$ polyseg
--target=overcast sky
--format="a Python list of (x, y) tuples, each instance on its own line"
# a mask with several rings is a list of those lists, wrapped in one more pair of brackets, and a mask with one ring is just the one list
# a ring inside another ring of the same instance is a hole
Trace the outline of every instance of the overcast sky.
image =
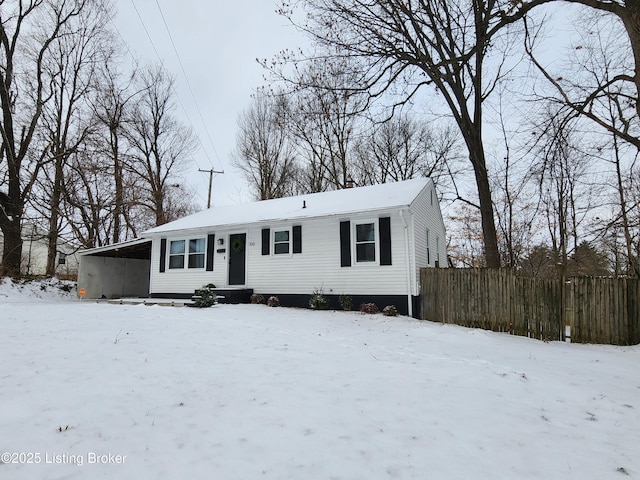
[(218, 205), (250, 201), (249, 190), (244, 181), (231, 165), (230, 154), (235, 146), (236, 122), (239, 113), (250, 104), (250, 96), (262, 82), (263, 71), (255, 58), (272, 58), (279, 50), (301, 46), (302, 38), (284, 19), (275, 13), (276, 3), (271, 0), (243, 0), (210, 2), (206, 0), (115, 0), (117, 15), (113, 22), (133, 55), (150, 62), (158, 61), (158, 54), (167, 69), (176, 79), (178, 102), (177, 113), (184, 122), (191, 125), (198, 135), (202, 145), (197, 154), (191, 171), (187, 176), (187, 183), (197, 190), (197, 203), (206, 208), (209, 173), (198, 173), (198, 169), (225, 170), (225, 175), (214, 175), (212, 205)]

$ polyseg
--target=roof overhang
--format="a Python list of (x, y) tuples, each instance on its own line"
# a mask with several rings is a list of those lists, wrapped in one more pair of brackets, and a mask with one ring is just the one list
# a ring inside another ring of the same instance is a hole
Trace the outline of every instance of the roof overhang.
[(152, 240), (148, 238), (141, 238), (119, 243), (81, 251), (77, 253), (82, 256), (95, 256), (121, 258), (144, 259), (151, 259), (151, 244)]

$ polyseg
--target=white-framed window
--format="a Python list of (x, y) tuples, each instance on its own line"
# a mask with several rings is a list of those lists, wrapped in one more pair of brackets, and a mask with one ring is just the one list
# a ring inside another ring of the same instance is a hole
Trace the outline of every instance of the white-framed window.
[(184, 269), (185, 265), (191, 269), (205, 268), (206, 244), (206, 238), (202, 237), (203, 238), (172, 240), (169, 245), (169, 269), (175, 270), (178, 269)]
[(180, 269), (184, 268), (185, 240), (175, 240), (170, 242), (169, 255), (169, 269)]
[(369, 220), (370, 221), (353, 222), (354, 228), (354, 240), (355, 264), (374, 264), (378, 262), (378, 234), (377, 221)]
[(430, 232), (428, 228), (426, 230), (426, 249), (427, 261), (427, 265), (430, 265), (431, 263), (430, 241)]
[(291, 253), (291, 237), (292, 239), (291, 229), (273, 229), (273, 251), (274, 255), (285, 254), (287, 255)]
[(195, 239), (189, 239), (188, 268), (204, 268), (205, 264), (206, 238), (199, 238)]
[(440, 237), (438, 236), (436, 236), (436, 261), (438, 264), (438, 266), (442, 266), (440, 264)]

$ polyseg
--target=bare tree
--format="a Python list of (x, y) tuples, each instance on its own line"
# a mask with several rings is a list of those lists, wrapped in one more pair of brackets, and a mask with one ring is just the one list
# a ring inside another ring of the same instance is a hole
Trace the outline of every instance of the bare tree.
[[(562, 107), (561, 114), (568, 118), (582, 118), (590, 120), (596, 126), (640, 150), (640, 119), (636, 105), (635, 84), (626, 72), (634, 67), (629, 55), (630, 51), (629, 45), (620, 34), (623, 30), (614, 20), (593, 15), (582, 20), (582, 35), (579, 43), (571, 46), (560, 71), (557, 67), (545, 65), (536, 53), (536, 44), (539, 40), (539, 31), (525, 19), (526, 35), (525, 50), (535, 68), (548, 80), (555, 93), (538, 95), (547, 102), (551, 101)], [(611, 102), (615, 103), (615, 116), (611, 117)]]
[(168, 198), (172, 193), (172, 185), (179, 184), (177, 177), (183, 170), (196, 148), (197, 143), (193, 131), (179, 123), (174, 113), (175, 107), (173, 103), (173, 79), (160, 67), (152, 67), (141, 72), (140, 78), (142, 94), (135, 97), (131, 113), (127, 121), (126, 136), (132, 150), (128, 167), (142, 181), (138, 184), (143, 194), (139, 204), (154, 216), (152, 225), (160, 225), (177, 218), (177, 213), (169, 208)]
[(353, 81), (352, 72), (347, 61), (337, 58), (316, 58), (297, 71), (293, 84), (293, 94), (290, 102), (288, 127), (296, 145), (301, 162), (300, 189), (307, 192), (313, 192), (343, 188), (352, 176), (352, 150), (359, 126), (359, 114), (364, 109), (365, 100), (361, 95), (348, 90)]
[(148, 218), (141, 214), (139, 206), (142, 201), (141, 180), (127, 167), (131, 148), (127, 140), (125, 133), (133, 99), (145, 90), (135, 84), (135, 71), (126, 74), (119, 70), (119, 56), (113, 55), (94, 72), (96, 77), (95, 90), (87, 106), (92, 118), (93, 128), (91, 134), (71, 156), (65, 178), (64, 189), (63, 215), (75, 242), (84, 248), (93, 248), (134, 238), (139, 230), (149, 225)]
[(134, 75), (126, 76), (118, 73), (110, 62), (105, 64), (101, 70), (101, 76), (100, 87), (93, 106), (93, 111), (98, 123), (97, 136), (102, 140), (97, 140), (100, 147), (96, 153), (109, 167), (111, 181), (106, 182), (113, 191), (113, 204), (111, 242), (116, 243), (136, 236), (136, 226), (131, 217), (131, 209), (135, 203), (136, 190), (129, 171), (125, 168), (129, 148), (124, 133), (125, 124), (132, 99), (143, 92), (134, 88)]
[[(619, 259), (615, 262), (617, 274), (623, 274), (631, 276), (640, 276), (640, 266), (639, 257), (640, 251), (635, 245), (634, 237), (640, 238), (640, 223), (634, 222), (633, 212), (638, 209), (638, 204), (633, 202), (633, 187), (639, 183), (637, 172), (635, 173), (639, 152), (621, 141), (617, 135), (613, 134), (608, 140), (607, 144), (599, 148), (601, 159), (612, 166), (613, 171), (612, 188), (612, 204), (613, 214), (611, 220), (605, 223), (600, 230), (600, 236), (617, 238), (617, 231), (621, 234), (623, 240), (624, 262)], [(618, 121), (617, 117), (618, 111), (616, 97), (609, 97), (610, 116), (608, 120), (614, 128)], [(617, 252), (617, 245), (614, 250)]]
[(479, 211), (476, 207), (464, 202), (459, 202), (454, 205), (454, 209), (447, 217), (449, 227), (447, 233), (449, 240), (447, 247), (448, 255), (452, 264), (457, 267), (461, 266), (474, 268), (487, 267), (486, 258), (483, 252), (483, 239)]
[(599, 157), (603, 163), (611, 164), (613, 171), (610, 187), (612, 191), (611, 198), (610, 217), (595, 217), (604, 222), (594, 226), (594, 231), (614, 257), (614, 271), (615, 275), (640, 276), (640, 216), (636, 213), (639, 209), (638, 200), (634, 198), (634, 193), (638, 188), (638, 151), (630, 152), (619, 140), (617, 136), (612, 135), (607, 144), (601, 147)]
[(88, 4), (78, 16), (64, 26), (59, 37), (52, 43), (49, 56), (43, 66), (44, 74), (47, 79), (46, 91), (51, 100), (43, 106), (42, 122), (37, 134), (44, 136), (43, 142), (46, 146), (46, 164), (38, 183), (44, 202), (39, 202), (35, 195), (31, 203), (47, 220), (46, 230), (47, 252), (46, 274), (51, 276), (55, 274), (59, 238), (62, 234), (64, 217), (61, 211), (67, 166), (70, 159), (92, 133), (95, 127), (89, 105), (93, 100), (97, 85), (97, 70), (111, 59), (112, 38), (105, 28), (110, 14), (104, 3), (99, 5)]
[(503, 261), (503, 265), (510, 268), (518, 268), (524, 257), (530, 249), (533, 234), (537, 226), (536, 217), (539, 212), (536, 200), (537, 186), (532, 184), (531, 163), (529, 159), (532, 150), (526, 147), (523, 151), (514, 146), (514, 137), (517, 137), (517, 132), (508, 129), (512, 117), (507, 110), (508, 106), (507, 91), (501, 87), (498, 93), (497, 114), (504, 149), (498, 150), (502, 154), (496, 162), (496, 173), (492, 179), (492, 184), (498, 231), (499, 248)]
[(562, 117), (551, 112), (547, 115), (551, 119), (548, 130), (543, 135), (539, 159), (534, 172), (539, 186), (541, 209), (544, 213), (553, 252), (559, 263), (566, 268), (569, 257), (579, 245), (580, 241), (579, 227), (584, 220), (586, 213), (593, 207), (590, 200), (594, 185), (587, 185), (585, 178), (588, 162), (588, 156), (576, 146), (579, 141), (576, 133), (571, 124), (564, 121)]
[(91, 142), (72, 156), (65, 179), (63, 213), (76, 242), (83, 248), (93, 248), (109, 244), (112, 231), (113, 195), (113, 178), (107, 164), (95, 144)]
[(66, 26), (83, 11), (87, 2), (79, 0), (63, 0), (59, 1), (33, 0), (26, 2), (21, 0), (16, 2), (3, 1), (0, 28), (0, 103), (2, 107), (2, 119), (0, 130), (2, 144), (0, 148), (1, 167), (4, 173), (7, 191), (0, 194), (0, 227), (4, 236), (3, 259), (3, 272), (9, 275), (19, 275), (22, 253), (21, 226), (25, 203), (46, 157), (45, 152), (35, 152), (30, 148), (45, 104), (51, 98), (45, 87), (44, 64), (53, 44), (63, 33)]
[(238, 132), (236, 138), (236, 148), (234, 163), (240, 169), (255, 192), (256, 199), (261, 200), (284, 197), (295, 193), (296, 170), (295, 153), (287, 129), (288, 106), (286, 97), (282, 95), (270, 96), (259, 94), (253, 98), (250, 106), (238, 116)]
[(432, 178), (440, 191), (448, 188), (450, 167), (457, 159), (458, 136), (456, 131), (448, 126), (436, 127), (416, 120), (405, 112), (372, 127), (372, 131), (361, 136), (355, 147), (356, 167), (355, 181), (360, 185), (373, 184), (404, 180), (421, 176)]
[[(600, 178), (609, 180), (605, 186), (611, 193), (613, 218), (598, 225), (593, 224), (593, 233), (610, 241), (614, 230), (620, 232), (623, 239), (625, 255), (629, 262), (626, 269), (627, 274), (638, 274), (638, 266), (634, 263), (633, 236), (629, 213), (634, 209), (629, 203), (628, 194), (634, 177), (627, 175), (633, 168), (633, 162), (640, 150), (640, 122), (635, 103), (634, 85), (625, 73), (633, 69), (632, 48), (624, 34), (624, 25), (617, 19), (585, 10), (577, 21), (579, 37), (567, 50), (562, 68), (544, 65), (535, 53), (536, 32), (527, 23), (527, 38), (525, 48), (533, 64), (548, 81), (551, 88), (551, 94), (538, 94), (538, 99), (554, 105), (555, 113), (547, 116), (547, 126), (542, 126), (543, 130), (554, 131), (560, 123), (578, 125), (588, 132), (593, 145), (592, 161), (598, 163)], [(599, 213), (598, 220), (607, 216)], [(618, 249), (614, 248), (615, 254), (618, 258)], [(612, 169), (605, 169), (608, 164)]]
[[(507, 40), (505, 27), (521, 18), (534, 5), (492, 0), (485, 2), (459, 0), (452, 2), (425, 0), (418, 2), (370, 0), (308, 0), (303, 3), (308, 12), (309, 23), (300, 26), (326, 53), (349, 57), (359, 68), (357, 81), (352, 84), (352, 89), (367, 91), (372, 99), (380, 97), (397, 87), (399, 91), (399, 103), (405, 103), (424, 87), (429, 86), (442, 96), (460, 131), (469, 153), (469, 158), (474, 171), (482, 223), (485, 253), (488, 267), (498, 267), (500, 263), (490, 184), (483, 142), (483, 104), (504, 72)], [(294, 15), (284, 5), (282, 11), (295, 24)], [(492, 61), (493, 73), (489, 75), (487, 61)]]
[[(635, 106), (637, 114), (640, 115), (640, 3), (636, 0), (560, 0), (566, 2), (579, 4), (596, 10), (600, 12), (611, 14), (620, 20), (626, 32), (630, 45), (633, 58), (633, 67), (628, 69), (628, 71), (620, 73), (609, 80), (609, 82), (598, 86), (593, 90), (584, 102), (584, 106), (579, 107), (583, 114), (588, 114), (589, 111), (588, 106), (592, 97), (596, 97), (603, 88), (607, 88), (615, 83), (631, 83), (635, 88), (635, 97), (633, 103)], [(531, 4), (539, 4), (546, 3), (544, 0), (539, 2), (533, 0)], [(559, 1), (557, 0), (546, 0), (549, 1)]]

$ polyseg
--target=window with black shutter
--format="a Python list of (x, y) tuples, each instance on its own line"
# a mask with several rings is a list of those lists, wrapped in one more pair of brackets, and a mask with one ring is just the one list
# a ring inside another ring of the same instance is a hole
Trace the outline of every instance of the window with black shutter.
[(340, 224), (340, 249), (341, 267), (351, 267), (351, 237), (350, 233), (351, 229), (351, 221), (341, 221)]
[(264, 228), (261, 233), (262, 249), (262, 255), (269, 255), (270, 253), (270, 240), (271, 242), (270, 233), (270, 229), (268, 228)]
[(302, 227), (298, 225), (299, 226), (293, 226), (292, 233), (293, 231), (293, 253), (295, 254), (302, 253)]
[(392, 265), (391, 240), (391, 232), (390, 217), (383, 217), (379, 219), (380, 254), (380, 265)]

